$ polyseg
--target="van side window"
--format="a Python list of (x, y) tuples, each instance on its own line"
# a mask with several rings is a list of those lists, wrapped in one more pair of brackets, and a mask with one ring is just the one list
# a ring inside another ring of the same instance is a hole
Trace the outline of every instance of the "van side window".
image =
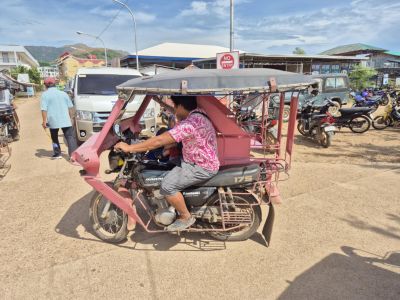
[(335, 89), (346, 88), (346, 83), (343, 77), (331, 77), (326, 79), (325, 86), (326, 89)]

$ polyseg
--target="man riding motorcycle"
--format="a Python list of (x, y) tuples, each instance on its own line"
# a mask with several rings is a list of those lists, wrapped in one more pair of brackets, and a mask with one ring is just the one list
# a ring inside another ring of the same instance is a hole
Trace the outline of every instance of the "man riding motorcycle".
[(171, 99), (174, 104), (175, 112), (177, 117), (180, 121), (175, 127), (164, 133), (137, 144), (129, 145), (123, 142), (117, 143), (113, 148), (126, 152), (144, 152), (176, 143), (182, 142), (183, 146), (182, 152), (183, 156), (180, 166), (176, 166), (162, 181), (160, 192), (173, 207), (178, 211), (179, 215), (175, 222), (167, 227), (167, 230), (172, 231), (184, 230), (194, 224), (195, 220), (191, 215), (187, 208), (181, 191), (190, 186), (203, 182), (217, 174), (220, 164), (218, 158), (216, 133), (212, 123), (204, 112), (197, 108), (197, 100), (195, 96), (171, 96)]

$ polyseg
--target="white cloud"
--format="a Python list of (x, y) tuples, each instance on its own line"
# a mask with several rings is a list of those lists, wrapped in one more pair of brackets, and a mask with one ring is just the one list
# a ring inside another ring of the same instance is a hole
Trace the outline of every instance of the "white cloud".
[(190, 7), (189, 9), (185, 9), (181, 11), (180, 16), (205, 15), (209, 13), (208, 8), (208, 3), (203, 1), (193, 1), (192, 3), (191, 1)]

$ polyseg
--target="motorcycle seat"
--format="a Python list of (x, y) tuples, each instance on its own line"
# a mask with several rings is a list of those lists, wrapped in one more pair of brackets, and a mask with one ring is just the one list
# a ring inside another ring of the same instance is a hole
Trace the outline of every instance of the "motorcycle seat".
[(213, 187), (231, 186), (240, 185), (246, 183), (250, 183), (258, 180), (260, 171), (259, 164), (252, 164), (250, 165), (228, 166), (221, 167), (217, 174), (213, 177), (205, 182), (199, 184), (196, 186)]
[(313, 114), (311, 117), (311, 119), (319, 119), (323, 118), (327, 116), (326, 114)]
[(370, 96), (369, 98), (368, 96), (366, 100), (368, 101), (372, 101), (377, 102), (375, 101), (380, 101), (382, 97), (380, 96)]
[(355, 113), (361, 114), (370, 112), (372, 109), (368, 107), (353, 107), (351, 108), (343, 108), (339, 109), (339, 111), (342, 115), (357, 114)]

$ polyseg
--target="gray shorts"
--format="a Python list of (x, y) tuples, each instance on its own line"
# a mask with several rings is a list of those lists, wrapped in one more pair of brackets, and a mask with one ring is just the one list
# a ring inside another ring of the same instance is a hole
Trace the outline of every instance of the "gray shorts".
[(181, 165), (174, 168), (165, 176), (161, 184), (160, 194), (165, 196), (174, 195), (179, 192), (193, 185), (198, 184), (207, 180), (211, 178), (216, 175), (218, 171), (208, 171), (194, 164), (187, 163), (182, 160)]

